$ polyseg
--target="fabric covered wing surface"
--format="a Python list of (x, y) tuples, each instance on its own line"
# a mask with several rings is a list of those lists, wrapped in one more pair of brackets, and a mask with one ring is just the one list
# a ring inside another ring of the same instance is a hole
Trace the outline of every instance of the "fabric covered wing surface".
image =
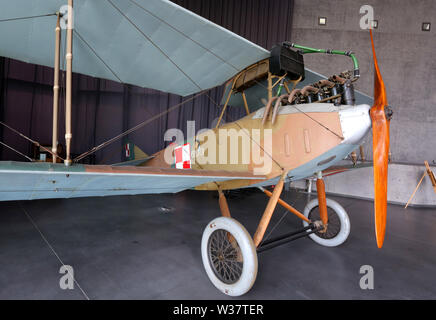
[(167, 169), (140, 167), (82, 166), (76, 165), (67, 168), (62, 164), (36, 163), (26, 163), (5, 161), (0, 163), (0, 201), (83, 197), (164, 193), (174, 193), (200, 185), (208, 182), (235, 179), (263, 179), (263, 176), (254, 176), (242, 173), (235, 174), (230, 172), (220, 171), (210, 171)]
[[(74, 2), (74, 19), (73, 72), (178, 94), (184, 96), (220, 85), (244, 68), (270, 55), (268, 51), (225, 29), (169, 1), (161, 0), (83, 0)], [(4, 21), (0, 22), (0, 55), (31, 63), (53, 67), (54, 53), (54, 30), (56, 23), (56, 15), (35, 18)], [(0, 20), (53, 14), (66, 4), (67, 0), (0, 0)]]

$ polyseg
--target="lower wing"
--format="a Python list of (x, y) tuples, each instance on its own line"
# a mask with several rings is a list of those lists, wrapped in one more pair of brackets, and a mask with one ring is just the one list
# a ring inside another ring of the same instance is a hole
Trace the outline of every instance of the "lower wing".
[(174, 193), (195, 187), (204, 183), (238, 179), (264, 179), (265, 177), (238, 172), (195, 170), (187, 169), (159, 168), (128, 166), (90, 165), (75, 165), (68, 168), (62, 164), (40, 163), (29, 163), (2, 161), (0, 165), (0, 201), (82, 197), (143, 194)]

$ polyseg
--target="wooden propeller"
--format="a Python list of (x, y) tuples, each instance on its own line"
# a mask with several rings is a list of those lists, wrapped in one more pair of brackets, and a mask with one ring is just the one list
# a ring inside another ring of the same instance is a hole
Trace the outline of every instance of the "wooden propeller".
[(383, 245), (386, 226), (387, 204), (387, 189), (388, 167), (389, 143), (389, 126), (392, 113), (388, 106), (387, 101), (384, 83), (378, 66), (373, 39), (372, 30), (370, 30), (370, 34), (373, 54), (374, 66), (374, 103), (370, 111), (372, 123), (373, 141), (373, 156), (374, 178), (374, 199), (375, 221), (375, 227), (377, 244), (380, 249)]

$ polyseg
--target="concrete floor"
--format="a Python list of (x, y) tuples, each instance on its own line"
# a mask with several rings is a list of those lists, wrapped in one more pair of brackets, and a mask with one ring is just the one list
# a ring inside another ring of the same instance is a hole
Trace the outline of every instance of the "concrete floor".
[[(216, 290), (208, 279), (203, 269), (200, 252), (200, 242), (203, 229), (211, 219), (219, 215), (218, 202), (214, 193), (186, 191), (175, 195), (132, 196), (0, 203), (0, 299), (122, 299), (231, 299)], [(258, 278), (253, 288), (242, 299), (436, 299), (436, 209), (410, 208), (406, 210), (399, 206), (390, 205), (388, 209), (388, 224), (385, 244), (382, 250), (377, 249), (373, 231), (372, 202), (347, 198), (331, 197), (343, 205), (350, 215), (352, 227), (350, 236), (346, 243), (336, 248), (321, 247), (307, 237), (260, 254)], [(240, 221), (253, 234), (267, 201), (263, 194), (256, 192), (229, 199), (229, 204), (233, 217)], [(61, 262), (73, 266), (77, 283), (73, 290), (61, 290), (59, 285)], [(371, 265), (374, 269), (375, 290), (362, 290), (359, 285), (360, 277), (359, 270), (362, 265)], [(286, 214), (273, 234), (278, 234), (301, 227), (300, 221), (292, 215)], [(290, 191), (283, 197), (302, 211), (307, 194)], [(284, 215), (284, 210), (278, 207), (270, 227), (274, 226)], [(160, 210), (163, 205), (171, 210)]]

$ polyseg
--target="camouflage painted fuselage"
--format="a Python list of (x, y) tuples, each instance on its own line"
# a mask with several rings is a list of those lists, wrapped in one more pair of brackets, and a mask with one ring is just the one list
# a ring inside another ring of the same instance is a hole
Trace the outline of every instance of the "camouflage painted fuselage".
[[(370, 105), (348, 106), (335, 106), (329, 103), (313, 103), (311, 104), (289, 105), (281, 107), (277, 119), (273, 125), (269, 117), (263, 126), (262, 121), (265, 107), (260, 109), (235, 122), (225, 124), (217, 128), (201, 132), (192, 139), (187, 141), (192, 146), (191, 150), (192, 168), (202, 170), (216, 170), (265, 175), (267, 180), (237, 180), (207, 183), (196, 187), (197, 190), (215, 190), (219, 187), (223, 189), (232, 189), (250, 186), (262, 186), (274, 184), (283, 171), (288, 172), (288, 180), (296, 180), (306, 178), (335, 164), (359, 146), (371, 126), (369, 114)], [(155, 154), (155, 158), (144, 165), (163, 167), (173, 165), (174, 159), (168, 162), (164, 160), (165, 152), (170, 152), (172, 146)]]

